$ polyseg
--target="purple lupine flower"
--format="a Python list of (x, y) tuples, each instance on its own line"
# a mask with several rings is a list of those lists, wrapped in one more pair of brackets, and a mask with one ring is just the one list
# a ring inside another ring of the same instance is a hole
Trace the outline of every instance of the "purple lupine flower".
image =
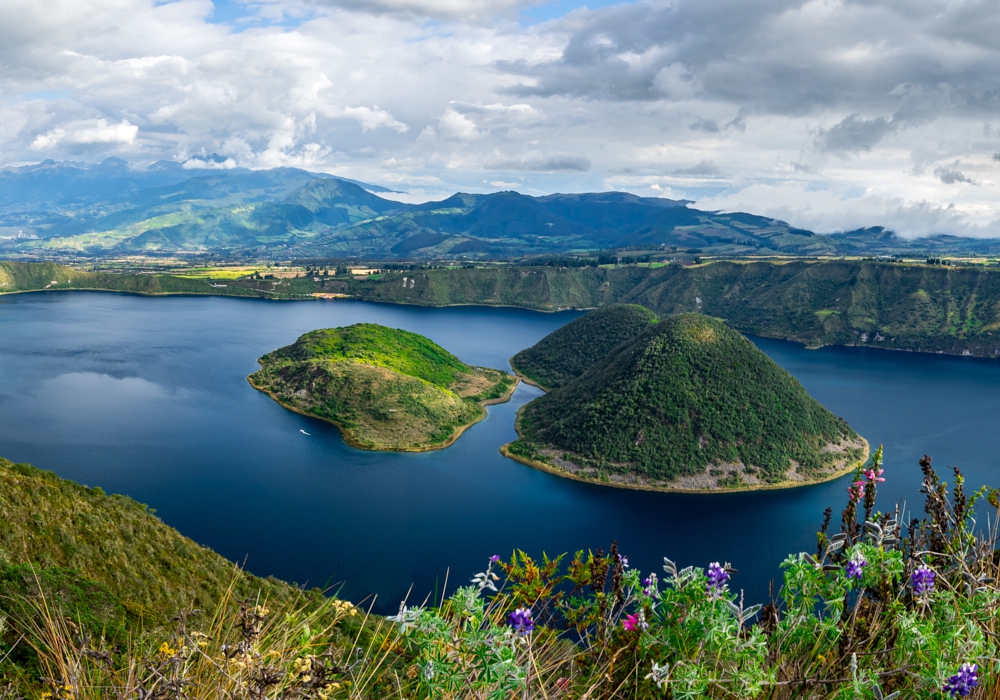
[(916, 595), (921, 596), (931, 593), (934, 589), (936, 573), (930, 567), (924, 564), (918, 567), (911, 575), (911, 583), (913, 591)]
[(628, 559), (626, 556), (619, 554), (618, 557), (619, 561), (623, 568), (629, 568), (629, 564)]
[(725, 588), (726, 582), (729, 578), (729, 575), (718, 562), (714, 562), (709, 565), (707, 572), (708, 584), (708, 590), (710, 597), (715, 598), (719, 596)]
[(656, 573), (651, 573), (649, 577), (643, 580), (644, 587), (643, 592), (646, 596), (652, 597), (657, 591), (657, 587), (658, 579)]
[(847, 562), (845, 566), (845, 574), (849, 579), (853, 578), (854, 579), (861, 580), (863, 573), (863, 568), (868, 563), (863, 554), (859, 549), (851, 557)]
[(490, 562), (495, 563), (499, 562), (501, 560), (500, 559), (499, 555), (494, 554), (496, 555), (492, 555), (489, 559)]
[(527, 608), (522, 607), (510, 613), (509, 620), (510, 625), (518, 635), (525, 636), (531, 633), (534, 628), (534, 624), (531, 610)]
[(964, 663), (956, 674), (950, 677), (944, 687), (943, 691), (950, 694), (952, 698), (965, 697), (969, 695), (972, 689), (978, 686), (977, 665), (975, 664)]

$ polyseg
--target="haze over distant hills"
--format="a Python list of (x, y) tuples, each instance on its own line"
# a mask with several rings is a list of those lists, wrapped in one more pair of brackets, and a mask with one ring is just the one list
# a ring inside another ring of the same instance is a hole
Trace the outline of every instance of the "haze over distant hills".
[(699, 211), (688, 201), (643, 197), (623, 192), (557, 194), (535, 197), (509, 191), (486, 194), (458, 193), (442, 201), (414, 205), (383, 198), (388, 188), (293, 168), (264, 170), (230, 169), (220, 156), (209, 156), (182, 164), (163, 160), (141, 169), (114, 157), (97, 164), (46, 161), (38, 164), (0, 170), (0, 254), (10, 257), (102, 256), (128, 254), (209, 254), (226, 257), (460, 259), (509, 258), (616, 250), (726, 255), (771, 254), (796, 255), (984, 255), (1000, 253), (1000, 240), (939, 236), (905, 240), (879, 226), (823, 236), (751, 213)]

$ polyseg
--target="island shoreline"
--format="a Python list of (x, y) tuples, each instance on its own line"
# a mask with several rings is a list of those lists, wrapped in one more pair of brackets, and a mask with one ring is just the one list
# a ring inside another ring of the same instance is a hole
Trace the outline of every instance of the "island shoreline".
[(256, 385), (250, 374), (247, 378), (248, 383), (256, 390), (268, 396), (283, 408), (303, 416), (329, 423), (337, 427), (345, 443), (355, 449), (376, 452), (420, 453), (446, 449), (455, 443), (465, 431), (488, 417), (487, 406), (509, 402), (520, 381), (518, 376), (514, 376), (515, 381), (507, 392), (499, 397), (475, 402), (484, 409), (483, 414), (474, 421), (457, 429), (455, 433), (445, 442), (432, 445), (410, 448), (372, 448), (358, 443), (350, 437), (345, 427), (338, 422), (328, 418), (304, 411), (281, 401), (272, 391)]
[[(842, 478), (864, 464), (871, 455), (870, 444), (863, 436), (857, 436), (864, 444), (864, 457), (857, 462), (850, 462), (842, 469), (820, 479), (804, 481), (789, 481), (776, 484), (759, 484), (733, 488), (699, 489), (624, 483), (607, 481), (581, 476), (539, 460), (534, 460), (512, 453), (509, 448), (512, 443), (503, 444), (498, 450), (504, 457), (541, 471), (580, 482), (625, 489), (671, 493), (707, 494), (734, 493), (769, 490), (781, 490), (826, 483)], [(551, 391), (522, 374), (515, 365), (512, 357), (507, 361), (518, 379), (547, 393)], [(517, 411), (514, 426), (519, 438), (523, 437), (520, 430), (521, 413), (527, 403)]]
[(850, 474), (867, 461), (870, 456), (870, 445), (866, 439), (861, 437), (865, 445), (865, 455), (863, 459), (853, 463), (840, 470), (821, 479), (783, 482), (776, 484), (763, 484), (721, 489), (695, 489), (622, 483), (606, 481), (580, 476), (543, 462), (513, 454), (509, 449), (510, 443), (500, 446), (499, 451), (503, 456), (532, 468), (557, 476), (584, 483), (600, 486), (631, 490), (667, 493), (697, 494), (702, 495), (782, 490), (818, 485), (834, 481)]

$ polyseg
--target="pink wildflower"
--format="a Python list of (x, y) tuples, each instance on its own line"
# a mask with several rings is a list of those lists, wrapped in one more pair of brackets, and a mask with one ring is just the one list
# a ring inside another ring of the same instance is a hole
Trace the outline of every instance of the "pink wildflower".
[(886, 480), (881, 476), (884, 472), (883, 468), (876, 471), (877, 470), (871, 469), (866, 471), (865, 475), (869, 482), (883, 482)]

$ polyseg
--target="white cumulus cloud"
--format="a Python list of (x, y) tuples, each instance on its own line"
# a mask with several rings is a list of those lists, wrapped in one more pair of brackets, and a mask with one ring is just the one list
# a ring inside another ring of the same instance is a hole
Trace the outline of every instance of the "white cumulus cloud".
[(1000, 218), (1000, 46), (996, 5), (982, 0), (863, 0), (640, 0), (589, 10), (581, 0), (570, 1), (566, 16), (535, 24), (510, 21), (535, 0), (265, 0), (232, 4), (248, 16), (226, 23), (213, 22), (210, 0), (7, 0), (0, 4), (0, 165), (50, 158), (99, 159), (111, 154), (147, 162), (162, 158), (217, 167), (304, 167), (369, 181), (429, 197), (517, 182), (524, 192), (581, 191), (615, 188), (782, 217), (799, 226), (827, 231), (874, 225), (894, 226), (907, 235), (938, 232), (984, 236)]
[(350, 118), (357, 120), (361, 125), (364, 131), (368, 131), (384, 127), (403, 133), (409, 131), (409, 126), (395, 119), (388, 111), (381, 109), (376, 105), (372, 108), (364, 107), (348, 107), (343, 110), (344, 116)]
[(136, 139), (138, 132), (138, 126), (134, 125), (123, 119), (120, 123), (111, 124), (104, 118), (75, 122), (68, 124), (65, 128), (57, 127), (43, 134), (39, 134), (31, 143), (31, 148), (38, 150), (48, 149), (62, 142), (67, 144), (80, 145), (103, 144), (132, 144)]

